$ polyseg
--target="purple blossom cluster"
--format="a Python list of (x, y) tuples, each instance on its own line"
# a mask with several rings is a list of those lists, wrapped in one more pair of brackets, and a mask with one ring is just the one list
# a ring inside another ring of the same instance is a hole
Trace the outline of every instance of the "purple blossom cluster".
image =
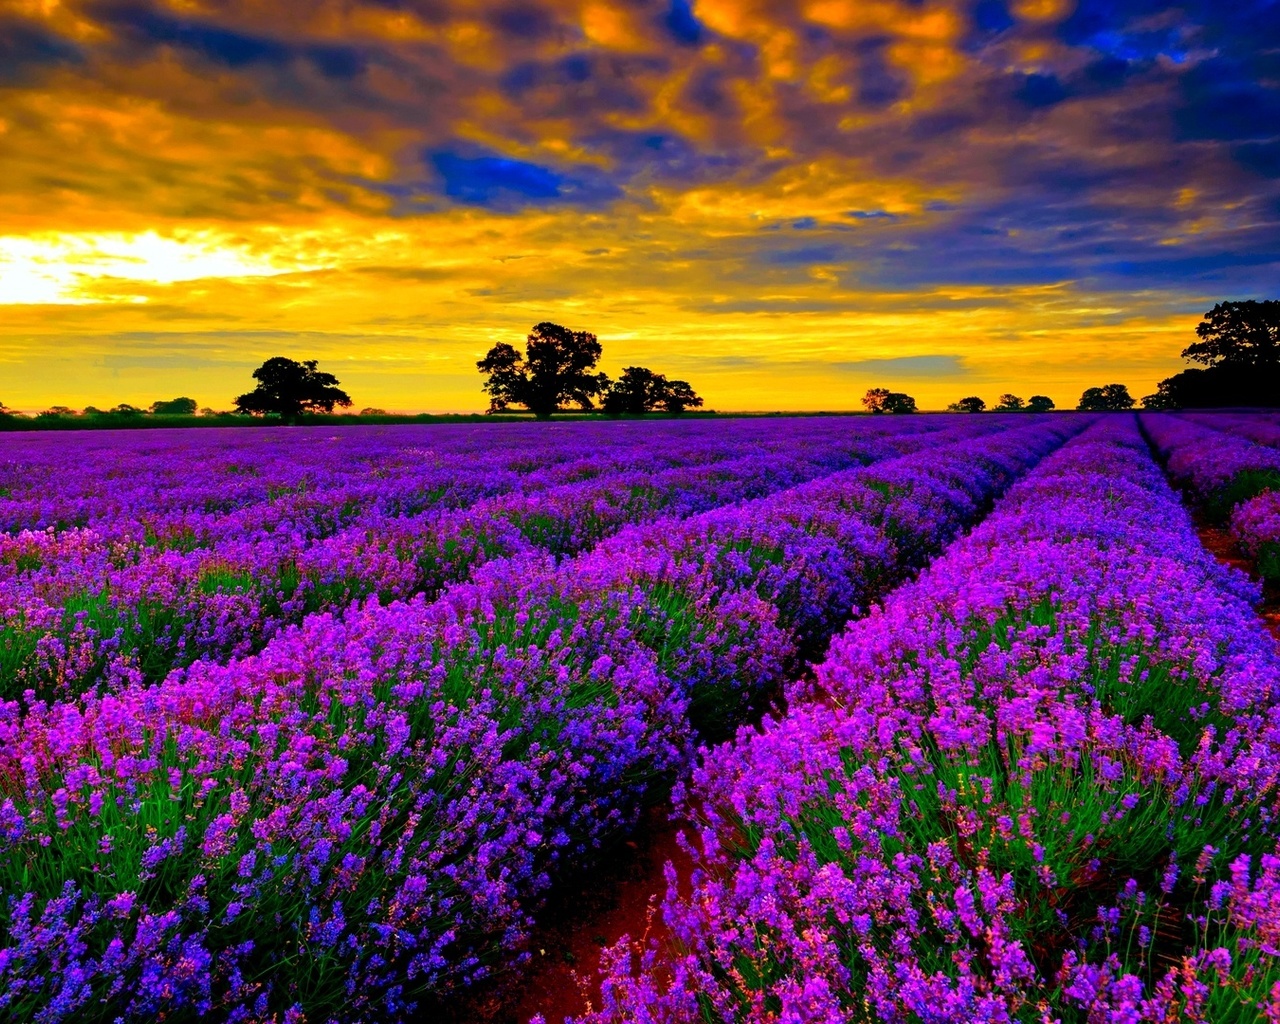
[(105, 447), (97, 435), (54, 447), (42, 435), (13, 445), (1, 466), (0, 535), (0, 697), (63, 696), (90, 688), (164, 679), (169, 670), (206, 657), (220, 660), (250, 654), (288, 623), (374, 595), (383, 601), (438, 592), (492, 558), (544, 551), (560, 556), (582, 550), (626, 524), (693, 513), (787, 488), (812, 477), (916, 450), (945, 436), (945, 421), (923, 419), (850, 428), (846, 421), (792, 420), (763, 425), (734, 423), (719, 435), (700, 422), (545, 432), (513, 427), (501, 446), (479, 429), (428, 428), (300, 430), (273, 444), (256, 431), (228, 430), (140, 438), (128, 433)]
[[(279, 631), (255, 654), (226, 661), (200, 660), (154, 683), (134, 678), (72, 697), (0, 704), (0, 1016), (45, 1022), (162, 1019), (392, 1021), (422, 1013), (478, 980), (522, 963), (529, 929), (549, 888), (587, 866), (634, 824), (646, 800), (662, 797), (693, 763), (698, 737), (735, 726), (846, 619), (984, 514), (995, 497), (1084, 424), (1024, 418), (939, 422), (944, 431), (883, 428), (882, 443), (908, 451), (927, 435), (933, 446), (720, 509), (633, 525), (590, 550), (557, 560), (545, 547), (490, 560), (440, 594), (315, 612)], [(845, 447), (866, 454), (875, 437)]]
[(1013, 487), (984, 522), (835, 641), (812, 686), (793, 688), (790, 714), (712, 751), (696, 772), (686, 801), (698, 825), (693, 878), (679, 885), (671, 868), (663, 914), (671, 939), (638, 949), (625, 939), (605, 954), (603, 1005), (582, 1022), (1051, 1021), (1128, 1022), (1280, 1020), (1280, 861), (1276, 851), (1280, 755), (1280, 653), (1251, 607), (1257, 587), (1210, 557), (1131, 419), (1109, 418), (1068, 443)]
[(1173, 479), (1192, 492), (1211, 519), (1224, 522), (1236, 504), (1280, 483), (1280, 450), (1182, 417), (1165, 414), (1147, 414), (1142, 417), (1143, 428)]
[(1259, 575), (1269, 580), (1280, 580), (1280, 488), (1267, 491), (1236, 506), (1232, 513), (1230, 521), (1230, 532), (1242, 551), (1253, 560)]
[(1280, 447), (1280, 420), (1274, 414), (1258, 413), (1216, 412), (1200, 413), (1181, 413), (1185, 419), (1271, 447)]
[(1191, 491), (1211, 518), (1225, 522), (1239, 549), (1253, 561), (1260, 576), (1271, 579), (1280, 578), (1280, 446), (1280, 425), (1258, 415), (1228, 414), (1205, 414), (1181, 417), (1144, 417), (1144, 424), (1174, 476)]

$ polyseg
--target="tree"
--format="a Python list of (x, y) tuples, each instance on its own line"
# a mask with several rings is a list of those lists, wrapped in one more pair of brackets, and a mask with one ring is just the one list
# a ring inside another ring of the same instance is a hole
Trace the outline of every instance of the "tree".
[(288, 419), (294, 419), (305, 413), (332, 412), (334, 406), (349, 407), (352, 403), (350, 397), (338, 387), (340, 382), (334, 375), (318, 370), (316, 360), (297, 361), (283, 357), (272, 357), (251, 374), (259, 382), (254, 390), (235, 398), (236, 411), (243, 414), (275, 414)]
[(667, 381), (662, 398), (662, 405), (666, 412), (675, 415), (682, 414), (688, 408), (701, 408), (704, 404), (703, 399), (697, 395), (688, 382), (678, 379)]
[(1022, 411), (1025, 406), (1024, 401), (1019, 397), (1010, 393), (1006, 393), (999, 396), (995, 411), (1008, 412)]
[(948, 406), (948, 411), (953, 411), (969, 413), (978, 413), (983, 412), (986, 408), (986, 404), (984, 400), (976, 396), (968, 396)]
[(918, 411), (915, 399), (904, 393), (892, 392), (884, 388), (874, 388), (867, 391), (861, 403), (873, 414), (889, 413), (898, 414), (914, 413)]
[(891, 393), (887, 388), (872, 388), (867, 391), (861, 402), (868, 412), (875, 414), (881, 414), (885, 412), (884, 405), (885, 401)]
[(1250, 301), (1222, 302), (1206, 313), (1195, 331), (1201, 340), (1183, 350), (1182, 357), (1205, 367), (1187, 369), (1160, 382), (1156, 393), (1145, 397), (1142, 404), (1148, 409), (1211, 408), (1239, 406), (1280, 407), (1280, 300)]
[(603, 397), (603, 410), (610, 415), (632, 414), (639, 415), (661, 409), (673, 414), (683, 413), (688, 407), (702, 407), (703, 401), (685, 380), (668, 380), (664, 375), (643, 367), (631, 366), (625, 368), (619, 380), (610, 384)]
[(1195, 331), (1201, 340), (1189, 346), (1181, 353), (1185, 359), (1211, 367), (1223, 366), (1280, 367), (1280, 300), (1258, 301), (1220, 302), (1207, 312)]
[(1102, 387), (1089, 388), (1082, 395), (1078, 408), (1082, 411), (1125, 411), (1131, 409), (1135, 403), (1124, 384), (1109, 384)]
[(665, 377), (644, 367), (630, 366), (625, 368), (620, 378), (609, 386), (603, 397), (603, 410), (611, 415), (631, 414), (640, 415), (661, 407), (667, 382)]
[(1050, 411), (1056, 408), (1054, 401), (1049, 396), (1039, 395), (1033, 395), (1028, 399), (1026, 407), (1028, 411), (1037, 413)]
[(593, 400), (609, 386), (608, 376), (593, 372), (603, 349), (594, 334), (574, 331), (550, 322), (536, 324), (527, 337), (526, 354), (509, 344), (497, 343), (476, 366), (488, 378), (481, 388), (490, 396), (490, 412), (501, 412), (512, 406), (523, 406), (540, 419), (547, 419), (565, 404), (575, 403), (585, 411), (593, 408)]
[(169, 400), (159, 400), (152, 403), (150, 407), (151, 415), (179, 415), (188, 416), (195, 415), (198, 407), (196, 400), (184, 396)]

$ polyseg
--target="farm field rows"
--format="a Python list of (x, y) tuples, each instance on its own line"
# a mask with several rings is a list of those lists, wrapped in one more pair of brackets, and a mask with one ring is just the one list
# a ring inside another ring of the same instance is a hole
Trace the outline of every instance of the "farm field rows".
[(438, 592), (490, 559), (544, 550), (559, 555), (583, 549), (626, 523), (681, 516), (787, 487), (815, 476), (908, 452), (978, 426), (932, 422), (876, 426), (855, 433), (823, 421), (791, 421), (779, 430), (744, 433), (739, 425), (714, 435), (697, 423), (669, 437), (655, 424), (634, 424), (624, 430), (514, 431), (497, 447), (474, 429), (307, 432), (273, 441), (223, 430), (196, 445), (180, 431), (140, 439), (126, 434), (110, 446), (91, 436), (82, 450), (40, 439), (2, 469), (0, 556), (0, 696), (65, 695), (105, 682), (161, 680), (169, 671), (203, 657), (220, 660), (253, 652), (286, 624), (372, 595), (384, 600)]
[[(1173, 416), (1097, 418), (1020, 415), (198, 433), (15, 441), (0, 468), (0, 659), (0, 1014), (16, 1020), (400, 1021), (447, 1010), (486, 986), (519, 985), (545, 900), (580, 888), (652, 807), (674, 803), (695, 822), (696, 874), (673, 887), (662, 910), (670, 938), (637, 956), (629, 939), (606, 952), (604, 999), (589, 1021), (1261, 1019), (1280, 989), (1269, 951), (1275, 933), (1274, 716), (1280, 661), (1253, 608), (1259, 588), (1211, 558), (1151, 450), (1206, 508), (1275, 455), (1240, 432)], [(1204, 449), (1247, 452), (1221, 481)]]
[[(834, 642), (812, 685), (793, 691), (789, 715), (712, 752), (697, 770), (690, 797), (698, 822), (692, 890), (670, 889), (662, 912), (675, 939), (639, 953), (623, 941), (607, 954), (603, 1008), (583, 1020), (844, 1021), (1222, 1021), (1279, 1019), (1280, 977), (1275, 940), (1280, 921), (1280, 859), (1276, 855), (1280, 657), (1252, 609), (1256, 587), (1209, 556), (1130, 417), (1105, 420), (1063, 446), (1012, 488), (984, 523)], [(1168, 445), (1187, 436), (1176, 422), (1160, 422), (1150, 432)]]
[(1210, 523), (1225, 527), (1243, 555), (1252, 563), (1256, 572), (1270, 583), (1280, 582), (1280, 424), (1261, 416), (1231, 416), (1218, 414), (1195, 416), (1144, 416), (1144, 427), (1173, 479), (1189, 491), (1195, 506)]

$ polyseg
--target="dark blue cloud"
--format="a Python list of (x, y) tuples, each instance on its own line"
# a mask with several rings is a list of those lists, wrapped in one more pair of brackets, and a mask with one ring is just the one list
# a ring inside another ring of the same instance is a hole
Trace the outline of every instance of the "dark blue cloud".
[(838, 244), (828, 244), (776, 250), (766, 250), (762, 257), (764, 263), (780, 266), (799, 266), (841, 263), (848, 262), (851, 254), (848, 247)]
[(622, 193), (613, 183), (593, 169), (577, 169), (572, 172), (563, 172), (554, 168), (494, 154), (464, 148), (457, 150), (437, 150), (425, 155), (438, 177), (443, 194), (457, 203), (499, 210), (513, 210), (532, 206), (565, 205), (598, 205), (616, 198)]
[(664, 26), (677, 41), (687, 46), (696, 46), (703, 41), (705, 29), (694, 13), (692, 0), (671, 0), (669, 8), (663, 19)]
[(1197, 140), (1210, 139), (1235, 141), (1273, 137), (1280, 131), (1280, 90), (1271, 84), (1251, 80), (1244, 69), (1227, 59), (1218, 58), (1206, 61), (1184, 74), (1181, 79), (1183, 104), (1175, 114), (1181, 138)]
[(645, 99), (639, 83), (644, 76), (662, 72), (668, 67), (662, 58), (633, 56), (611, 58), (587, 51), (578, 51), (554, 59), (517, 62), (500, 76), (498, 84), (505, 94), (519, 102), (527, 113), (537, 116), (570, 118), (581, 124), (596, 117), (623, 112), (635, 113), (645, 108)]
[(1074, 46), (1091, 44), (1098, 45), (1098, 40), (1111, 34), (1118, 37), (1121, 29), (1168, 10), (1168, 3), (1164, 0), (1077, 0), (1072, 13), (1059, 25), (1058, 34), (1067, 43)]
[(715, 114), (724, 114), (729, 112), (732, 108), (725, 86), (726, 75), (720, 68), (708, 67), (698, 72), (689, 82), (684, 93), (685, 97), (703, 112)]
[(117, 30), (140, 42), (175, 46), (191, 51), (212, 62), (234, 69), (260, 63), (284, 64), (294, 58), (294, 50), (289, 46), (269, 38), (247, 34), (200, 21), (178, 18), (141, 5), (121, 5), (108, 8), (108, 18)]
[(998, 34), (1012, 27), (1016, 23), (1005, 0), (977, 0), (971, 11), (971, 16), (974, 28), (979, 32), (985, 34)]
[(607, 159), (614, 168), (611, 175), (614, 181), (624, 183), (639, 180), (688, 185), (716, 182), (742, 168), (746, 161), (744, 154), (737, 152), (721, 152), (706, 146), (700, 146), (675, 131), (656, 132), (630, 131), (604, 126), (577, 139), (580, 146)]
[(0, 85), (18, 84), (25, 81), (31, 73), (39, 68), (80, 62), (84, 55), (75, 44), (41, 27), (22, 20), (0, 19)]
[(885, 39), (873, 39), (859, 46), (859, 56), (856, 70), (858, 99), (861, 104), (874, 108), (881, 108), (892, 104), (905, 97), (909, 90), (909, 80), (903, 72), (886, 58), (885, 51), (889, 41)]
[(1248, 142), (1235, 147), (1233, 154), (1239, 163), (1258, 174), (1268, 178), (1280, 179), (1280, 138), (1262, 142)]
[(358, 48), (343, 45), (293, 43), (223, 27), (199, 20), (182, 18), (142, 5), (112, 5), (106, 9), (106, 18), (120, 34), (135, 44), (171, 46), (194, 54), (212, 63), (234, 70), (260, 65), (284, 67), (299, 59), (306, 60), (324, 76), (335, 79), (351, 79), (363, 74), (366, 68), (366, 57)]
[(1023, 76), (1015, 91), (1016, 97), (1026, 106), (1034, 108), (1045, 108), (1054, 106), (1064, 101), (1069, 95), (1068, 89), (1056, 75), (1043, 73), (1034, 73)]
[(525, 39), (538, 39), (548, 36), (554, 31), (556, 23), (554, 18), (544, 5), (532, 3), (506, 5), (493, 12), (489, 17), (490, 23), (509, 36)]
[(1110, 89), (1122, 86), (1135, 71), (1135, 66), (1128, 61), (1111, 55), (1103, 55), (1086, 65), (1079, 77), (1084, 84), (1099, 89)]
[(315, 45), (307, 48), (306, 53), (319, 71), (328, 78), (341, 79), (355, 78), (363, 74), (367, 67), (367, 60), (364, 54), (354, 47), (330, 45)]

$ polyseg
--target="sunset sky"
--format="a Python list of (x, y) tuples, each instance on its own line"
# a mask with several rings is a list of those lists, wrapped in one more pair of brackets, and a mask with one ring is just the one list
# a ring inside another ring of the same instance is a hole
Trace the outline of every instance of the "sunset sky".
[(637, 362), (691, 381), (714, 409), (853, 409), (868, 386), (906, 390), (931, 409), (967, 394), (1044, 393), (1072, 406), (1086, 386), (1122, 381), (1139, 397), (1176, 370), (1201, 314), (1219, 299), (1280, 298), (1280, 0), (696, 0), (0, 0), (0, 400), (14, 409), (137, 403), (183, 395), (226, 409), (265, 357), (319, 358), (363, 408), (465, 412), (485, 407), (474, 363), (495, 340), (518, 344), (543, 319), (599, 334), (608, 373)]

